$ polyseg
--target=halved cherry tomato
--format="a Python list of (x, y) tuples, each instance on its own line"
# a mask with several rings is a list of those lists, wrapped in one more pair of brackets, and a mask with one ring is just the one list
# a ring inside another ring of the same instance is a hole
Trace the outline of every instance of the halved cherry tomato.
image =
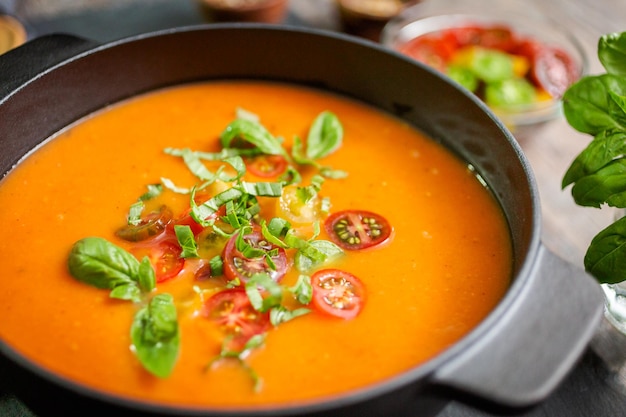
[(441, 71), (445, 70), (448, 61), (457, 47), (456, 42), (454, 39), (428, 35), (424, 35), (409, 41), (400, 48), (400, 52), (410, 56), (415, 59), (431, 67)]
[(278, 176), (286, 170), (287, 166), (287, 161), (282, 155), (271, 155), (263, 154), (248, 158), (245, 158), (246, 167), (250, 173), (256, 176), (266, 178)]
[(578, 79), (578, 70), (576, 65), (570, 55), (564, 51), (560, 49), (552, 47), (542, 47), (534, 55), (534, 59), (532, 63), (531, 72), (532, 81), (549, 93), (554, 97), (560, 97), (564, 94), (568, 87)]
[(142, 241), (161, 234), (172, 220), (173, 215), (171, 209), (164, 205), (157, 211), (150, 213), (144, 217), (138, 225), (126, 225), (116, 231), (115, 234), (122, 239), (133, 242)]
[(317, 310), (323, 313), (336, 317), (346, 319), (351, 319), (357, 316), (361, 311), (364, 305), (366, 293), (364, 284), (355, 276), (345, 271), (334, 269), (327, 269), (318, 271), (311, 276), (311, 281), (313, 292), (312, 303)]
[(378, 214), (367, 211), (359, 210), (347, 210), (331, 214), (325, 221), (325, 228), (331, 239), (333, 241), (344, 249), (355, 250), (370, 248), (384, 243), (388, 241), (392, 235), (393, 229), (387, 220)]
[(173, 221), (171, 225), (173, 230), (173, 226), (178, 225), (186, 225), (190, 227), (192, 231), (192, 233), (196, 236), (204, 230), (204, 227), (198, 223), (192, 218), (191, 213), (191, 208), (184, 212), (181, 216)]
[(254, 309), (244, 289), (228, 289), (219, 292), (208, 299), (204, 304), (201, 314), (211, 320), (218, 324), (225, 333), (232, 338), (230, 342), (229, 347), (234, 350), (238, 350), (242, 349), (247, 341), (252, 337), (268, 330), (270, 326), (269, 313), (262, 313)]
[(155, 238), (145, 241), (140, 242), (130, 249), (130, 252), (141, 261), (146, 255), (150, 260), (151, 264), (155, 270), (156, 280), (159, 283), (172, 279), (180, 273), (184, 266), (185, 260), (180, 257), (182, 250), (173, 232), (166, 232)]
[(479, 29), (477, 38), (475, 39), (473, 44), (476, 45), (491, 49), (495, 49), (506, 52), (510, 51), (514, 47), (516, 40), (511, 29), (505, 26), (493, 26), (491, 27), (486, 27)]
[(276, 252), (270, 259), (276, 268), (272, 268), (264, 256), (250, 259), (244, 256), (236, 247), (237, 234), (230, 238), (223, 250), (224, 275), (231, 280), (239, 279), (243, 284), (256, 273), (267, 273), (274, 281), (279, 282), (285, 274), (288, 266), (286, 253), (283, 249), (266, 241), (261, 232), (256, 229), (242, 238), (253, 247), (262, 249), (267, 252)]

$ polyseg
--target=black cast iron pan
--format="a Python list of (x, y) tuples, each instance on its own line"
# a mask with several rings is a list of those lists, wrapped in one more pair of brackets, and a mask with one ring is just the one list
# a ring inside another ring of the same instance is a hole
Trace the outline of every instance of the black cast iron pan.
[(390, 380), (343, 395), (313, 403), (262, 409), (240, 409), (236, 410), (176, 408), (119, 398), (75, 383), (41, 369), (0, 339), (0, 348), (3, 380), (39, 415), (60, 415), (96, 411), (132, 415), (226, 416), (335, 415), (350, 416), (383, 415), (423, 416), (436, 414), (450, 398), (461, 399), (491, 411), (520, 409), (535, 405), (549, 395), (571, 369), (587, 345), (600, 318), (603, 304), (600, 289), (585, 273), (555, 256), (540, 242), (540, 209), (537, 189), (528, 163), (512, 135), (481, 102), (428, 68), (373, 43), (337, 34), (269, 26), (224, 24), (163, 31), (101, 45), (71, 36), (53, 35), (37, 39), (0, 57), (0, 175), (7, 174), (16, 163), (51, 135), (80, 118), (107, 105), (155, 89), (184, 83), (220, 79), (259, 79), (284, 81), (325, 89), (366, 102), (406, 120), (472, 164), (494, 192), (508, 220), (513, 241), (515, 262), (513, 285), (496, 309), (469, 335), (432, 360)]

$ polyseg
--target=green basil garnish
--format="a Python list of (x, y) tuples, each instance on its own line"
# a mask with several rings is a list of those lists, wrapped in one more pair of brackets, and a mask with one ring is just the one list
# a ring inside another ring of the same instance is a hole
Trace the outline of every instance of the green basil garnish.
[(270, 310), (270, 321), (272, 325), (277, 326), (281, 324), (292, 320), (296, 318), (307, 314), (311, 312), (311, 310), (307, 308), (301, 308), (290, 310), (283, 306), (278, 306)]
[(322, 158), (336, 151), (341, 145), (343, 137), (343, 128), (338, 118), (332, 112), (326, 111), (319, 114), (314, 120), (308, 134), (306, 146), (306, 155), (308, 159), (315, 160)]
[(186, 225), (175, 225), (174, 230), (178, 241), (182, 249), (180, 257), (185, 258), (198, 258), (197, 243), (196, 245), (195, 237), (192, 231), (190, 226)]
[(308, 272), (323, 265), (323, 264), (340, 256), (344, 253), (342, 249), (332, 242), (324, 240), (315, 240), (308, 243), (308, 245), (301, 248), (295, 255), (294, 263), (297, 269), (302, 272)]
[(263, 153), (273, 155), (280, 155), (287, 156), (279, 140), (274, 137), (264, 126), (257, 122), (246, 119), (236, 119), (227, 126), (220, 136), (221, 143), (224, 148), (231, 148), (233, 143), (237, 140), (241, 140), (249, 143), (253, 145)]
[(131, 328), (131, 340), (137, 357), (147, 371), (158, 377), (164, 378), (170, 375), (178, 358), (179, 353), (180, 337), (176, 309), (171, 294), (158, 294), (151, 299), (149, 304), (136, 313)]
[(126, 288), (116, 290), (116, 287), (130, 287), (135, 286), (138, 290), (149, 291), (154, 288), (154, 272), (152, 268), (144, 265), (140, 268), (140, 263), (134, 256), (123, 249), (102, 238), (96, 237), (89, 237), (80, 240), (73, 245), (68, 260), (69, 273), (75, 278), (98, 288), (114, 290), (110, 295), (116, 298), (130, 299), (138, 302), (138, 294), (142, 291), (137, 291)]
[(252, 305), (257, 311), (264, 312), (268, 311), (273, 308), (281, 305), (283, 292), (282, 287), (277, 282), (273, 281), (267, 273), (256, 273), (246, 282), (245, 289), (249, 299)]
[(304, 305), (307, 305), (311, 302), (312, 298), (313, 291), (310, 277), (306, 275), (300, 275), (295, 285), (288, 290), (293, 293), (297, 301)]

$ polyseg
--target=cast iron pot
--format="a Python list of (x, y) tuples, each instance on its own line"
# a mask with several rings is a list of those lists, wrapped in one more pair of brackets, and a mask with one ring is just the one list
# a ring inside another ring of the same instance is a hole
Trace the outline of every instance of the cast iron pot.
[(430, 69), (373, 43), (337, 34), (250, 24), (226, 24), (164, 31), (101, 45), (77, 37), (58, 35), (42, 37), (0, 57), (0, 172), (5, 176), (17, 162), (58, 130), (102, 107), (153, 89), (199, 81), (225, 79), (279, 80), (324, 89), (355, 98), (403, 118), (473, 165), (495, 193), (507, 218), (514, 245), (514, 280), (503, 300), (475, 330), (435, 358), (392, 379), (345, 394), (309, 403), (256, 409), (200, 409), (166, 406), (121, 398), (72, 382), (39, 367), (0, 339), (2, 380), (39, 415), (67, 415), (71, 412), (109, 411), (132, 415), (224, 416), (229, 415), (277, 416), (282, 415), (434, 415), (453, 397), (495, 411), (531, 407), (545, 398), (564, 378), (586, 347), (601, 316), (603, 301), (599, 287), (582, 271), (558, 258), (540, 242), (540, 209), (537, 189), (528, 162), (511, 134), (482, 103)]

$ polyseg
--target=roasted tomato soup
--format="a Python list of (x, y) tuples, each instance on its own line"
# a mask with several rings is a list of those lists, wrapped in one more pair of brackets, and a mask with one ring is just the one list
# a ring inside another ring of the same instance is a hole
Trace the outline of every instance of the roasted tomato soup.
[(510, 283), (512, 256), (510, 236), (501, 208), (468, 165), (405, 123), (365, 105), (327, 93), (288, 85), (241, 81), (188, 85), (147, 94), (98, 112), (61, 132), (13, 169), (0, 183), (0, 254), (3, 270), (0, 288), (0, 338), (42, 367), (91, 387), (130, 398), (190, 406), (221, 406), (294, 403), (337, 394), (383, 380), (432, 358), (476, 326), (500, 300)]

